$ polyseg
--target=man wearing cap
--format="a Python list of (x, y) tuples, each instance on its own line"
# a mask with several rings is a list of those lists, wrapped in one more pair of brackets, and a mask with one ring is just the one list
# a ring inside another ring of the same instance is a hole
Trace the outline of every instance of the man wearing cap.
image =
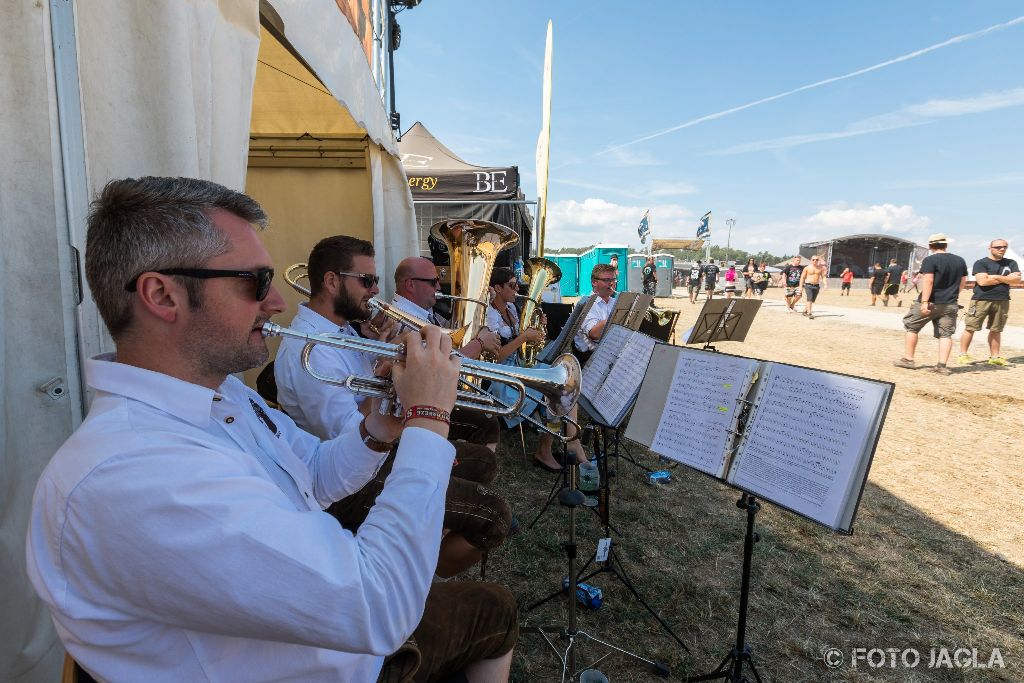
[(941, 375), (949, 375), (952, 371), (946, 366), (952, 347), (952, 336), (955, 330), (958, 307), (958, 296), (965, 286), (967, 275), (966, 263), (962, 257), (947, 252), (948, 238), (943, 232), (929, 236), (928, 245), (931, 254), (921, 262), (921, 293), (902, 320), (906, 331), (904, 356), (894, 363), (897, 367), (912, 369), (916, 368), (914, 360), (919, 331), (930, 321), (933, 325), (934, 335), (939, 341), (938, 362), (933, 371)]
[(1001, 333), (1007, 321), (1010, 296), (1009, 290), (1011, 285), (1021, 282), (1021, 271), (1015, 260), (1005, 258), (1009, 243), (1003, 239), (996, 239), (991, 242), (989, 247), (990, 255), (975, 262), (971, 272), (977, 277), (966, 320), (966, 328), (960, 339), (960, 355), (957, 363), (966, 364), (971, 362), (968, 352), (974, 333), (981, 330), (986, 321), (989, 329), (988, 340), (990, 357), (987, 362), (990, 365), (1003, 366), (1009, 365), (1008, 361), (1000, 355)]

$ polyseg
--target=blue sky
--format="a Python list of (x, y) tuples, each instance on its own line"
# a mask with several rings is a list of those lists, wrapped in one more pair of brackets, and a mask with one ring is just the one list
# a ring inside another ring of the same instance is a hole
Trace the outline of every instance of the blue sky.
[(692, 238), (700, 215), (713, 210), (713, 243), (726, 244), (726, 218), (736, 219), (730, 244), (749, 251), (795, 252), (800, 242), (855, 233), (883, 233), (921, 241), (934, 231), (950, 234), (952, 250), (971, 260), (988, 254), (984, 247), (992, 237), (1006, 237), (1017, 252), (1024, 251), (1024, 9), (1021, 2), (641, 2), (628, 11), (622, 2), (424, 0), (418, 8), (398, 14), (403, 36), (396, 58), (397, 101), (405, 129), (418, 120), (465, 160), (482, 165), (519, 165), (527, 197), (536, 197), (535, 148), (541, 120), (541, 80), (547, 19), (554, 25), (552, 136), (547, 244), (554, 247), (610, 242), (640, 245), (635, 230), (644, 209), (650, 209), (655, 236)]

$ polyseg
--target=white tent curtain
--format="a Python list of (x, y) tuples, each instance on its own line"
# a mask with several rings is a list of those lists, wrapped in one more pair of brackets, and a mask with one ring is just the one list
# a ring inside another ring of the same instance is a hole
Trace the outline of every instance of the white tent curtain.
[[(69, 391), (56, 400), (38, 388), (52, 378), (64, 378), (66, 387), (77, 389), (77, 345), (86, 356), (107, 349), (87, 291), (82, 293), (84, 305), (75, 307), (70, 245), (84, 255), (84, 216), (88, 199), (111, 178), (144, 175), (188, 175), (212, 179), (235, 188), (244, 188), (250, 105), (259, 38), (259, 17), (257, 0), (99, 0), (58, 4), (51, 42), (50, 3), (20, 0), (6, 4), (0, 28), (0, 90), (8, 101), (0, 121), (0, 146), (6, 154), (0, 177), (0, 245), (4, 259), (0, 277), (0, 363), (0, 441), (4, 447), (0, 465), (0, 577), (0, 681), (57, 681), (63, 656), (46, 610), (35, 597), (24, 570), (24, 540), (32, 492), (40, 471), (80, 419), (81, 391)], [(77, 58), (77, 73), (74, 63), (54, 65), (52, 41)], [(57, 120), (60, 110), (73, 110), (76, 116), (61, 119), (68, 128), (62, 138)], [(64, 159), (78, 159), (85, 178), (62, 160), (62, 139)]]
[[(379, 273), (390, 275), (403, 257), (419, 254), (414, 209), (406, 175), (399, 160), (400, 154), (390, 126), (390, 122), (362, 48), (346, 19), (337, 9), (334, 0), (272, 0), (272, 6), (280, 17), (286, 38), (335, 97), (348, 111), (374, 144), (370, 144), (370, 159), (373, 196), (374, 240)], [(382, 290), (390, 297), (393, 287), (392, 277), (383, 277)]]

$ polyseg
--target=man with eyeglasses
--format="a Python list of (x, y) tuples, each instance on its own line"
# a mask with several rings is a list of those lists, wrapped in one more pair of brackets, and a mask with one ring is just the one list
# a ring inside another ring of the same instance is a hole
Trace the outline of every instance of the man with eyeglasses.
[[(495, 452), (484, 445), (459, 441), (456, 445), (456, 462), (446, 496), (445, 533), (436, 574), (446, 579), (474, 565), (506, 539), (511, 528), (511, 512), (505, 500), (489, 487), (498, 475)], [(310, 300), (302, 304), (289, 327), (312, 334), (358, 335), (350, 322), (370, 318), (367, 301), (378, 293), (374, 247), (369, 241), (339, 234), (319, 241), (306, 260), (311, 292)], [(371, 408), (371, 401), (346, 389), (318, 381), (304, 370), (301, 358), (304, 340), (286, 338), (282, 342), (273, 366), (280, 405), (301, 426), (322, 439), (330, 439), (362, 420)], [(348, 530), (356, 531), (363, 523), (387, 481), (394, 456), (393, 450), (373, 478), (357, 491), (332, 505), (329, 510)], [(366, 353), (318, 345), (310, 353), (310, 364), (318, 373), (343, 380), (350, 376), (374, 375), (374, 357)], [(462, 426), (456, 413), (459, 436), (470, 429)], [(497, 441), (496, 429), (484, 431)], [(394, 328), (390, 319), (380, 330)]]
[[(397, 266), (394, 277), (396, 293), (392, 301), (392, 305), (404, 312), (442, 327), (449, 327), (448, 322), (434, 311), (437, 293), (441, 291), (440, 281), (435, 264), (427, 258), (413, 256), (402, 260)], [(476, 359), (485, 351), (496, 353), (500, 345), (498, 335), (485, 327), (476, 337), (463, 346), (460, 350), (466, 357)]]
[[(143, 178), (111, 181), (93, 204), (88, 220), (85, 270), (91, 292), (117, 350), (86, 362), (93, 398), (87, 418), (47, 465), (36, 486), (27, 540), (27, 570), (69, 654), (96, 679), (122, 681), (247, 680), (376, 681), (385, 657), (407, 642), (433, 596), (432, 580), (441, 538), (444, 497), (454, 456), (442, 416), (454, 405), (459, 366), (446, 337), (433, 327), (406, 337), (410, 353), (392, 378), (404, 404), (422, 407), (403, 422), (373, 411), (334, 440), (321, 442), (232, 376), (262, 364), (269, 356), (261, 326), (286, 306), (269, 279), (270, 257), (256, 234), (267, 222), (262, 208), (249, 197), (208, 181), (183, 178)], [(473, 680), (505, 680), (509, 669), (515, 626), (514, 603), (509, 595), (511, 627), (497, 636), (468, 628), (447, 638), (470, 656), (450, 659)], [(322, 509), (370, 480), (385, 454), (371, 447), (370, 435), (387, 442), (402, 436), (391, 479), (358, 535), (345, 530)], [(489, 595), (469, 595), (469, 607)]]
[(574, 338), (574, 347), (583, 364), (596, 347), (603, 333), (615, 304), (615, 292), (618, 276), (617, 269), (610, 264), (603, 264), (599, 263), (592, 268), (591, 279), (594, 300)]
[(966, 318), (965, 331), (961, 334), (959, 364), (969, 364), (971, 359), (968, 353), (974, 333), (981, 330), (984, 324), (988, 326), (989, 365), (1008, 366), (1010, 361), (1001, 356), (1001, 333), (1007, 322), (1010, 297), (1010, 286), (1021, 282), (1021, 271), (1015, 260), (1006, 258), (1008, 243), (1004, 238), (990, 241), (988, 257), (980, 259), (973, 264), (972, 272), (976, 281)]

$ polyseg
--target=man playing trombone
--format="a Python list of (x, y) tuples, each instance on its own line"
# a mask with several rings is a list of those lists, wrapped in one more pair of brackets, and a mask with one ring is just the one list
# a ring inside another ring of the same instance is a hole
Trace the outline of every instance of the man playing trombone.
[[(397, 394), (411, 412), (404, 423), (372, 411), (324, 443), (302, 430), (231, 375), (261, 365), (269, 355), (261, 330), (270, 317), (284, 310), (284, 301), (272, 284), (273, 267), (256, 233), (267, 217), (251, 198), (207, 181), (178, 178), (143, 178), (109, 182), (89, 216), (85, 270), (92, 295), (116, 346), (116, 353), (87, 361), (87, 381), (94, 394), (88, 417), (48, 464), (36, 487), (27, 543), (27, 569), (70, 655), (101, 680), (146, 681), (231, 680), (376, 681), (385, 658), (407, 640), (440, 590), (442, 602), (480, 611), (480, 621), (465, 617), (445, 624), (441, 639), (424, 633), (423, 661), (444, 676), (463, 670), (471, 681), (506, 680), (517, 626), (514, 602), (505, 590), (487, 583), (431, 585), (440, 545), (445, 493), (454, 456), (444, 416), (454, 405), (460, 361), (450, 357), (450, 340), (433, 326), (405, 337), (407, 353), (392, 375)], [(346, 531), (321, 509), (369, 481), (385, 456), (373, 444), (401, 436), (391, 476), (357, 534)]]
[[(508, 537), (512, 514), (505, 500), (489, 487), (497, 475), (496, 455), (484, 445), (461, 442), (456, 443), (456, 464), (448, 488), (444, 528), (448, 530), (443, 542), (436, 573), (448, 578), (475, 564)], [(290, 329), (314, 335), (327, 334), (357, 335), (350, 322), (371, 318), (368, 301), (379, 293), (373, 244), (357, 238), (341, 235), (323, 238), (312, 250), (307, 261), (311, 300), (300, 305)], [(274, 371), (280, 405), (300, 425), (321, 438), (330, 439), (344, 432), (371, 412), (371, 401), (350, 391), (315, 380), (304, 368), (301, 356), (305, 341), (289, 338), (283, 340), (275, 360)], [(329, 510), (348, 530), (359, 529), (387, 480), (393, 461), (393, 453), (365, 486), (331, 506)], [(373, 356), (357, 351), (318, 345), (311, 351), (310, 364), (321, 374), (341, 378), (373, 375)]]

